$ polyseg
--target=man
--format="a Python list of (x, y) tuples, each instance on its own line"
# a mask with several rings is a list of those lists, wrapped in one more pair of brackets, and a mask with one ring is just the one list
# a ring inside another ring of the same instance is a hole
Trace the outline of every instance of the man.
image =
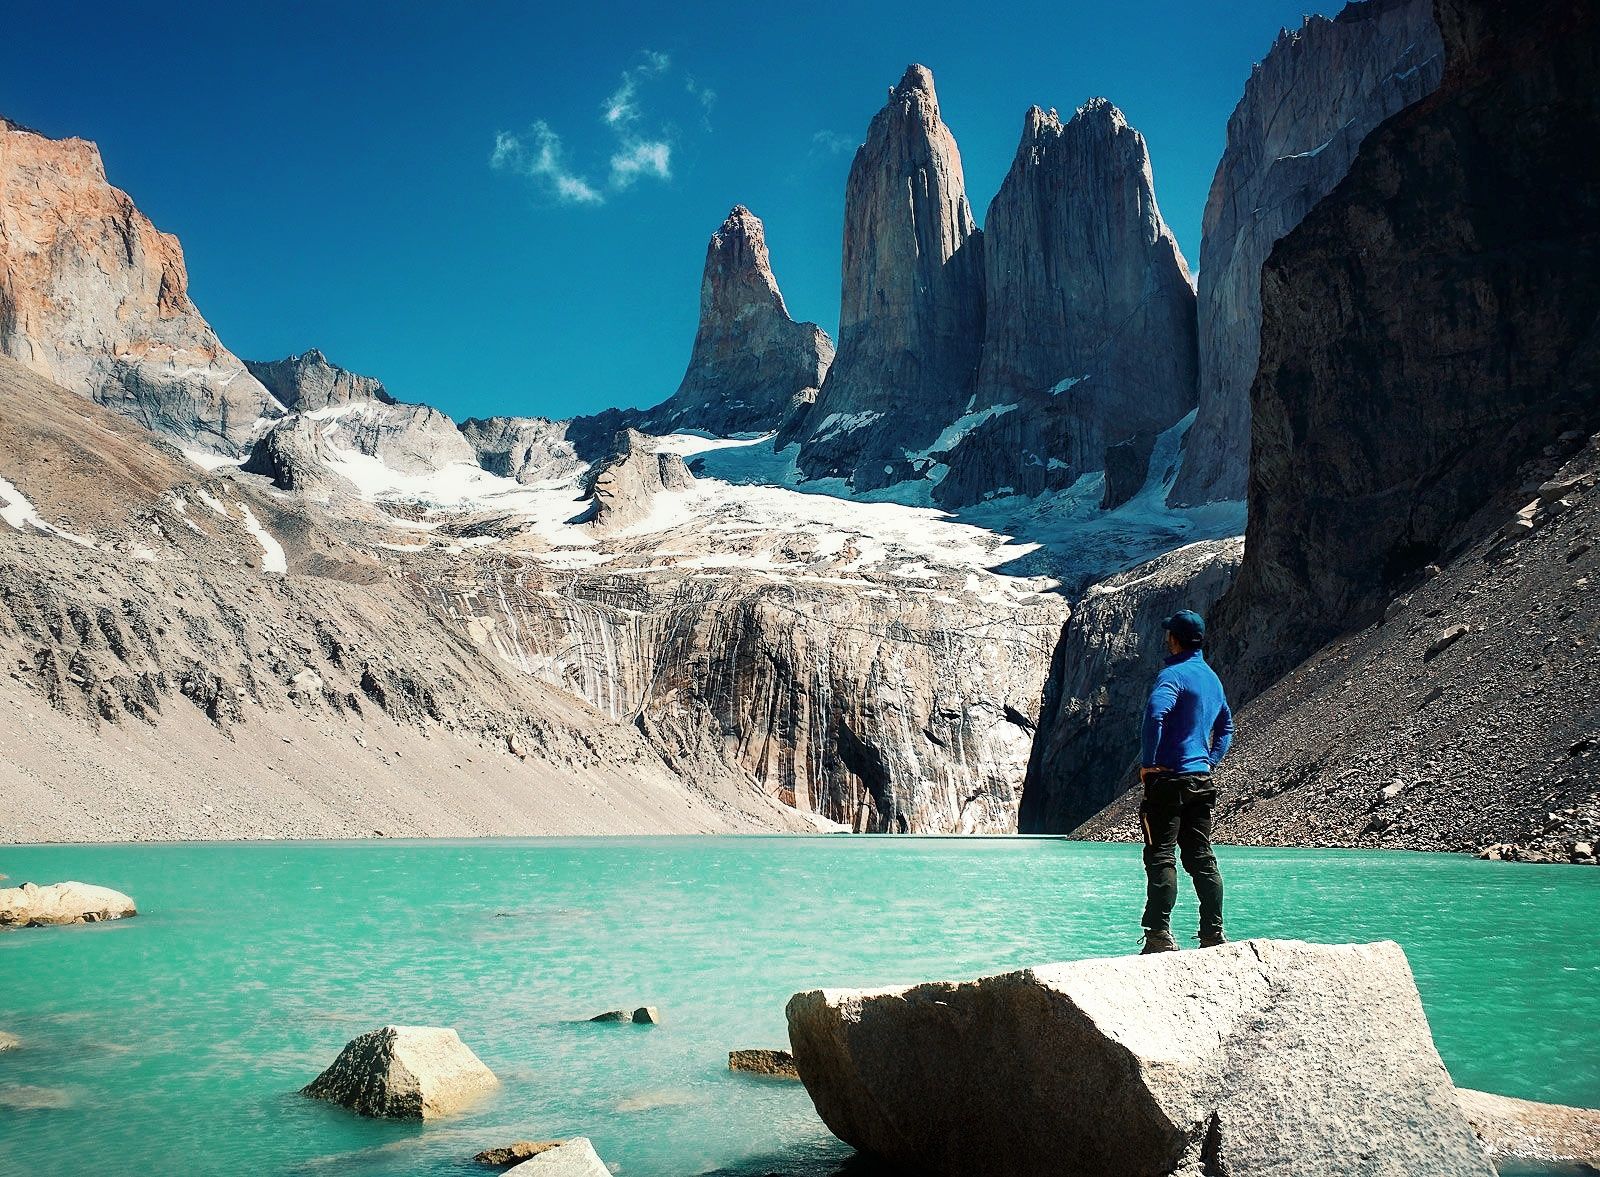
[(1145, 932), (1143, 954), (1178, 950), (1168, 925), (1176, 897), (1175, 851), (1181, 851), (1182, 866), (1191, 877), (1199, 903), (1201, 948), (1223, 944), (1223, 881), (1210, 843), (1215, 795), (1210, 773), (1227, 753), (1234, 733), (1232, 716), (1222, 685), (1203, 657), (1205, 620), (1193, 611), (1183, 610), (1164, 620), (1168, 656), (1152, 690), (1144, 722), (1140, 776), (1144, 795), (1139, 811), (1144, 838), (1143, 859), (1147, 875), (1147, 902), (1142, 921)]

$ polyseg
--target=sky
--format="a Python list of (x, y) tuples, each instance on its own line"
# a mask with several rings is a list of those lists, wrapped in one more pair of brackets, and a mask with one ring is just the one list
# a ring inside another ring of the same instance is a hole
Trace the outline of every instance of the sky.
[(111, 181), (184, 245), (194, 301), (236, 355), (264, 360), (319, 347), (337, 364), (381, 379), (399, 399), (428, 402), (459, 418), (506, 413), (562, 417), (615, 405), (653, 405), (675, 390), (692, 345), (706, 241), (736, 202), (764, 219), (775, 272), (793, 316), (837, 327), (844, 184), (855, 145), (910, 61), (933, 69), (943, 117), (960, 144), (969, 195), (979, 222), (1013, 157), (1028, 105), (1071, 110), (1093, 95), (1111, 98), (1149, 141), (1159, 203), (1193, 269), (1198, 263), (1202, 211), (1233, 105), (1280, 27), (1298, 27), (1307, 0), (962, 2), (741, 5), (655, 2), (555, 4), (476, 0), (369, 3), (235, 0), (138, 6), (11, 0), (0, 40), (0, 114), (53, 136), (79, 136), (99, 143)]

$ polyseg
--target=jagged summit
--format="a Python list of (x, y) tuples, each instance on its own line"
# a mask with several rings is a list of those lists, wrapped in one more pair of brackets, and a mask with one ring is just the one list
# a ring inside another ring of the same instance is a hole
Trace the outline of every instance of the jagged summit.
[(246, 368), (287, 408), (294, 411), (309, 412), (337, 405), (366, 401), (390, 405), (397, 403), (378, 380), (352, 372), (330, 362), (320, 349), (312, 348), (304, 353), (269, 362), (245, 361)]
[(937, 113), (937, 101), (932, 71), (926, 66), (916, 63), (908, 65), (898, 85), (890, 90), (891, 97), (906, 97), (915, 92), (925, 94), (934, 104)]

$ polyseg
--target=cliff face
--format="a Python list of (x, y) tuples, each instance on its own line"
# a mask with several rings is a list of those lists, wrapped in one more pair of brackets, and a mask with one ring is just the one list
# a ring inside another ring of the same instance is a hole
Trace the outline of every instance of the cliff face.
[(79, 139), (53, 140), (0, 119), (0, 353), (18, 360), (40, 375), (185, 442), (230, 455), (243, 454), (263, 427), (262, 419), (280, 416), (283, 410), (243, 363), (225, 349), (189, 299), (182, 251), (175, 237), (157, 231), (129, 198), (109, 184), (96, 146)]
[(763, 224), (748, 208), (736, 205), (709, 242), (701, 287), (699, 324), (688, 369), (672, 398), (644, 414), (639, 427), (656, 434), (691, 428), (719, 435), (768, 432), (777, 429), (798, 400), (815, 396), (833, 358), (833, 343), (817, 325), (792, 321), (772, 271)]
[(1585, 0), (1552, 1), (1520, 9), (1466, 0), (1439, 0), (1437, 14), (1447, 49), (1446, 74), (1437, 92), (1369, 135), (1344, 181), (1275, 250), (1262, 276), (1263, 318), (1260, 371), (1254, 383), (1248, 541), (1238, 583), (1221, 605), (1219, 633), (1230, 654), (1234, 687), (1254, 694), (1331, 638), (1368, 622), (1428, 564), (1445, 560), (1464, 539), (1463, 524), (1488, 502), (1517, 488), (1520, 467), (1569, 430), (1587, 436), (1600, 427), (1600, 152), (1600, 10)]
[[(1178, 422), (1194, 407), (1196, 366), (1195, 298), (1183, 258), (1157, 207), (1147, 146), (1115, 106), (1104, 99), (1092, 99), (1063, 124), (1054, 111), (1029, 110), (1015, 159), (987, 214), (984, 250), (986, 325), (974, 410), (988, 413), (941, 460), (948, 465), (935, 493), (936, 502), (951, 507), (975, 503), (1004, 485), (1025, 496), (1070, 486), (1083, 473), (1105, 469), (1107, 448), (1140, 437), (1146, 458), (1154, 435)], [(1145, 478), (1142, 468), (1130, 479), (1135, 487)]]
[(1430, 0), (1357, 0), (1334, 17), (1308, 16), (1299, 30), (1282, 33), (1255, 69), (1229, 122), (1225, 150), (1215, 173), (1203, 219), (1199, 282), (1199, 412), (1186, 446), (1185, 464), (1171, 498), (1175, 505), (1244, 498), (1249, 456), (1250, 386), (1257, 369), (1261, 313), (1260, 273), (1269, 252), (1342, 179), (1363, 139), (1382, 121), (1435, 89), (1443, 69), (1443, 49)]
[(390, 404), (396, 403), (379, 380), (357, 374), (330, 363), (318, 348), (305, 353), (270, 362), (245, 361), (246, 367), (284, 407), (293, 411), (308, 412), (345, 404), (368, 401)]
[(945, 426), (959, 417), (972, 391), (983, 334), (983, 270), (980, 239), (966, 195), (960, 156), (953, 136), (941, 120), (932, 75), (925, 67), (912, 65), (873, 120), (853, 162), (846, 188), (840, 335), (837, 355), (814, 404), (790, 434), (801, 443), (798, 466), (807, 477), (845, 476), (862, 492), (902, 479), (909, 473), (906, 453), (933, 442)]
[(1019, 833), (1069, 833), (1133, 785), (1144, 704), (1166, 652), (1161, 621), (1183, 607), (1205, 613), (1231, 584), (1242, 555), (1242, 540), (1232, 539), (1188, 545), (1093, 586), (1076, 605), (1062, 631), (1046, 682), (1038, 731), (1030, 756), (1019, 815)]

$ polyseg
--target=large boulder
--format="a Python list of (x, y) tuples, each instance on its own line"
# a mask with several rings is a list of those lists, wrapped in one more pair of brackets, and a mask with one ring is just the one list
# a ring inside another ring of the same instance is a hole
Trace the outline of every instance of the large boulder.
[(1508, 1160), (1542, 1166), (1581, 1166), (1588, 1172), (1600, 1171), (1600, 1111), (1540, 1103), (1469, 1090), (1457, 1091), (1464, 1114), (1495, 1162)]
[(0, 889), (0, 926), (40, 926), (96, 922), (132, 916), (138, 913), (134, 901), (126, 895), (109, 888), (72, 881), (42, 886), (27, 882), (19, 887)]
[(365, 1116), (401, 1119), (430, 1119), (454, 1112), (498, 1083), (495, 1076), (460, 1039), (454, 1029), (434, 1027), (384, 1026), (349, 1041), (333, 1064), (301, 1091), (304, 1095), (333, 1102)]
[(1405, 956), (1396, 944), (1318, 946), (1292, 941), (1255, 940), (1202, 951), (1057, 964), (962, 983), (940, 982), (883, 991), (820, 990), (797, 994), (787, 1008), (797, 1069), (826, 1125), (842, 1140), (897, 1164), (934, 1174), (1082, 1177), (1179, 1174), (1418, 1175), (1492, 1174), (1436, 1051)]
[(598, 1155), (587, 1138), (578, 1137), (567, 1141), (555, 1148), (544, 1151), (506, 1171), (508, 1176), (514, 1174), (524, 1177), (611, 1177), (610, 1171)]

